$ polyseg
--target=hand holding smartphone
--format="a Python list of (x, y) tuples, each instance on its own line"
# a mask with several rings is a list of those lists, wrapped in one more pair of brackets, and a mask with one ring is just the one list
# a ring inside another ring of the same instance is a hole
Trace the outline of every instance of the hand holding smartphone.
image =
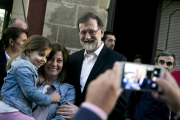
[(131, 90), (146, 91), (154, 91), (161, 92), (162, 90), (162, 88), (156, 84), (157, 77), (158, 78), (164, 78), (165, 74), (165, 68), (160, 66), (151, 65), (143, 64), (139, 64), (128, 62), (120, 62), (120, 63), (122, 67), (121, 69), (123, 73), (122, 74), (122, 79), (120, 84), (120, 88), (121, 87), (127, 90)]

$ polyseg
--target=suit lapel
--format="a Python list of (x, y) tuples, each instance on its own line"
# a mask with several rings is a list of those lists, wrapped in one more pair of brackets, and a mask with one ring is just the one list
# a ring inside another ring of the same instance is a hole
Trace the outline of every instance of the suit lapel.
[(77, 71), (76, 74), (77, 72), (77, 79), (74, 80), (78, 80), (74, 83), (79, 87), (77, 87), (78, 89), (77, 93), (78, 91), (81, 95), (80, 79), (80, 78), (82, 66), (83, 61), (84, 57), (84, 50), (82, 50), (82, 52), (81, 50), (79, 54), (77, 54), (75, 66), (77, 67), (75, 67)]
[(99, 55), (92, 69), (86, 82), (84, 90), (83, 89), (83, 94), (86, 94), (84, 92), (86, 92), (87, 86), (92, 80), (96, 78), (98, 74), (106, 63), (107, 63), (110, 58), (109, 53), (110, 55), (110, 52), (106, 46), (104, 44), (104, 46)]
[(85, 50), (81, 51), (81, 53), (77, 55), (77, 59), (76, 57), (77, 61), (76, 59), (77, 62), (76, 63), (78, 76), (78, 80), (80, 80), (80, 78), (82, 66), (83, 61), (84, 57), (84, 51)]

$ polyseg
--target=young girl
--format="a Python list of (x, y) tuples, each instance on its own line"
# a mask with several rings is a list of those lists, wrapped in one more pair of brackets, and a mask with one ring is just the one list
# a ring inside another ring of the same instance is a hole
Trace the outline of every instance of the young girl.
[(44, 109), (53, 102), (58, 102), (60, 101), (60, 97), (59, 93), (54, 93), (50, 95), (47, 95), (40, 92), (35, 89), (38, 77), (37, 69), (46, 63), (46, 57), (48, 57), (51, 51), (51, 45), (48, 39), (38, 35), (33, 35), (35, 36), (30, 37), (23, 45), (19, 53), (12, 58), (7, 67), (7, 75), (4, 79), (4, 83), (1, 89), (0, 102), (0, 120), (33, 120), (35, 119), (31, 117), (32, 115), (32, 102), (36, 103), (38, 105), (43, 109)]

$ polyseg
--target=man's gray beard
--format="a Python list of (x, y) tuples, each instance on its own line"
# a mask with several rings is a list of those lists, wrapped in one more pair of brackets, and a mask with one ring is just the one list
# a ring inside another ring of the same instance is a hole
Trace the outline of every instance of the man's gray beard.
[(94, 43), (90, 45), (86, 44), (82, 41), (80, 39), (80, 42), (84, 49), (88, 52), (92, 52), (96, 50), (98, 46), (98, 40), (94, 40)]

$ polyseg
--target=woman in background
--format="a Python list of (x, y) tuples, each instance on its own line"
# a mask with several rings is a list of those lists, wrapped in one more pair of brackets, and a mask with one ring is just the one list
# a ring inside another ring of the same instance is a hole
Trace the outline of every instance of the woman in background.
[(19, 28), (15, 27), (12, 27), (8, 28), (3, 32), (2, 37), (0, 41), (0, 69), (1, 67), (0, 72), (0, 90), (4, 82), (4, 76), (5, 78), (7, 74), (6, 73), (6, 67), (11, 58), (18, 52), (20, 48), (27, 39), (27, 34), (28, 34), (26, 30)]

